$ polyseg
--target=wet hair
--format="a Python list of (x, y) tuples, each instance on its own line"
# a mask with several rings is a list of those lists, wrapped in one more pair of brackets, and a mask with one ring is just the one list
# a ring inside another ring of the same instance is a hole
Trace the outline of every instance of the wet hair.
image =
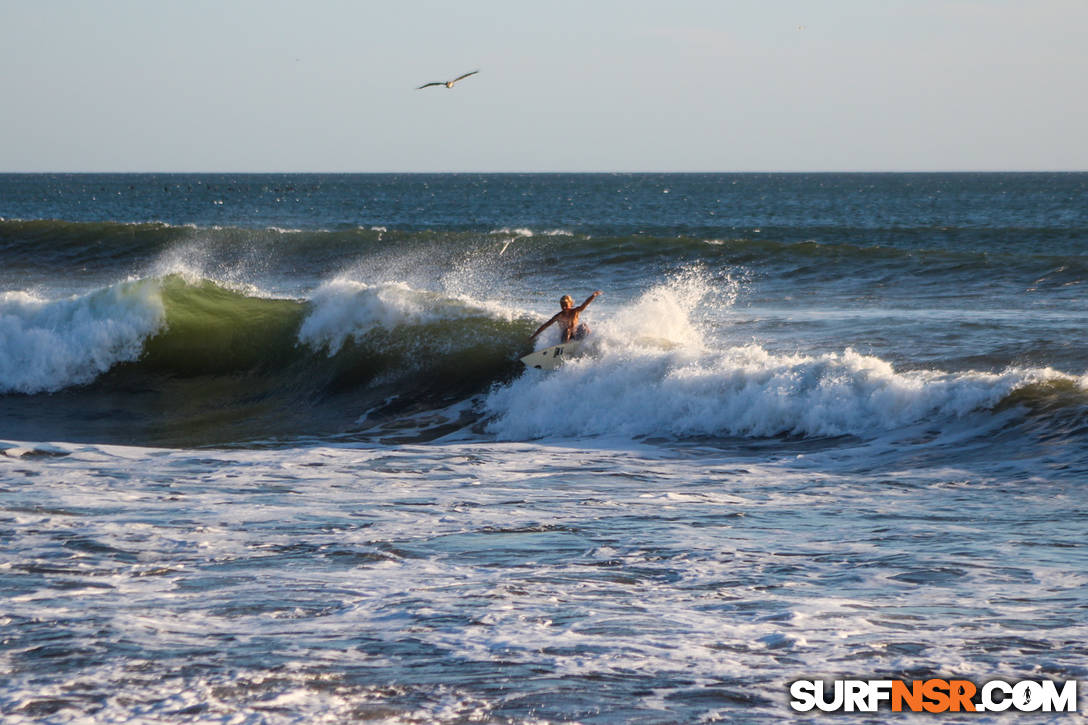
[(569, 295), (565, 295), (561, 297), (560, 301), (560, 305), (562, 308), (564, 301), (569, 301), (572, 307), (573, 305), (573, 298)]

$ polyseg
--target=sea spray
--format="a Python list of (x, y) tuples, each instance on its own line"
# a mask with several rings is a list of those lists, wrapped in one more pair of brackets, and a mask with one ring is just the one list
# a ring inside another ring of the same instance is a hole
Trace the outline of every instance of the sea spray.
[(417, 342), (431, 346), (461, 347), (478, 343), (482, 340), (469, 338), (460, 340), (455, 335), (443, 334), (452, 322), (474, 320), (485, 325), (492, 323), (510, 323), (511, 315), (495, 311), (492, 306), (414, 288), (402, 282), (372, 284), (339, 278), (324, 284), (314, 292), (310, 301), (310, 312), (300, 327), (298, 338), (300, 342), (316, 349), (322, 349), (335, 356), (348, 340), (361, 341), (373, 332), (383, 331), (387, 333), (412, 327), (437, 326), (428, 339), (422, 334), (415, 336)]
[[(613, 346), (628, 346), (632, 342), (650, 339), (668, 344), (693, 349), (703, 349), (712, 332), (706, 328), (708, 320), (728, 314), (739, 294), (747, 286), (749, 273), (745, 269), (729, 267), (713, 273), (703, 264), (688, 264), (670, 272), (660, 283), (652, 285), (631, 302), (615, 306), (606, 312), (598, 307), (594, 307), (595, 329)], [(607, 292), (602, 301), (608, 304)]]

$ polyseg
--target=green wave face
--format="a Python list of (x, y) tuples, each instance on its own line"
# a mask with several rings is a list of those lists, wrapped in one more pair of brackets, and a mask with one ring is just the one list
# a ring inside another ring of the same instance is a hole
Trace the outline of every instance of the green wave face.
[[(526, 319), (508, 319), (434, 293), (400, 289), (394, 302), (408, 305), (408, 311), (383, 308), (385, 290), (360, 285), (339, 296), (316, 300), (276, 299), (210, 281), (171, 275), (163, 278), (126, 281), (77, 298), (43, 302), (24, 295), (9, 301), (10, 315), (22, 321), (11, 346), (26, 345), (26, 364), (34, 377), (15, 380), (3, 396), (8, 411), (0, 437), (26, 436), (36, 429), (47, 429), (73, 440), (124, 440), (131, 443), (200, 444), (355, 431), (364, 415), (369, 426), (438, 409), (469, 398), (518, 373), (533, 322)], [(323, 331), (335, 346), (302, 334), (308, 318), (322, 318)], [(68, 364), (49, 368), (42, 362), (59, 358)], [(53, 337), (41, 341), (49, 326)], [(18, 375), (18, 363), (9, 374)]]
[(205, 375), (281, 367), (297, 358), (295, 335), (306, 310), (305, 302), (252, 297), (205, 280), (190, 285), (176, 275), (163, 279), (162, 292), (165, 314), (164, 330), (148, 341), (141, 364), (152, 370), (159, 370), (178, 375)]

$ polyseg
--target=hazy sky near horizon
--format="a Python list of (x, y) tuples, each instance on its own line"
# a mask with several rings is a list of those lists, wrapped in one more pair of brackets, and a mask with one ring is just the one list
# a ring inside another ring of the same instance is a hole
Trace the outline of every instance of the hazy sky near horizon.
[[(4, 69), (0, 114), (0, 171), (607, 171), (1088, 170), (1088, 45), (1086, 0), (965, 1), (909, 0), (671, 0), (555, 0), (545, 3), (493, 0), (368, 2), (239, 0), (168, 2), (136, 0), (0, 0), (0, 62)], [(450, 78), (478, 68), (481, 72), (454, 87), (415, 90), (421, 83)]]

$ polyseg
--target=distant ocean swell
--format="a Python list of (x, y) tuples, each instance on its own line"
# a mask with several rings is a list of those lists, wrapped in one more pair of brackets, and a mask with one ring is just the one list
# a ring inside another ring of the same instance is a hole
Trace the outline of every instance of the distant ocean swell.
[[(261, 267), (260, 272), (305, 270), (324, 279), (343, 267), (346, 259), (423, 256), (434, 262), (452, 263), (469, 255), (486, 255), (487, 260), (512, 273), (558, 264), (590, 264), (618, 271), (631, 271), (639, 264), (699, 260), (715, 264), (742, 265), (773, 272), (784, 279), (895, 275), (938, 282), (967, 281), (979, 278), (1031, 286), (1033, 282), (1054, 287), (1081, 284), (1088, 273), (1088, 262), (1082, 253), (1066, 253), (1064, 244), (1041, 245), (1043, 252), (1025, 253), (1015, 243), (986, 250), (950, 251), (945, 245), (927, 246), (923, 240), (933, 239), (934, 229), (893, 228), (876, 233), (871, 228), (813, 227), (782, 229), (708, 229), (696, 236), (689, 230), (670, 235), (592, 235), (561, 230), (497, 229), (484, 232), (471, 230), (411, 231), (375, 227), (316, 230), (301, 229), (175, 226), (162, 223), (137, 223), (1, 220), (0, 225), (0, 260), (7, 269), (99, 269), (141, 274), (149, 260), (181, 253), (200, 255), (210, 267), (242, 264)], [(1046, 237), (1045, 230), (999, 230), (1016, 241)]]
[[(81, 410), (108, 409), (121, 395), (147, 398), (154, 417), (144, 422), (170, 428), (175, 421), (198, 441), (247, 440), (276, 431), (304, 434), (311, 425), (361, 434), (380, 422), (384, 432), (421, 426), (418, 419), (453, 408), (457, 422), (440, 428), (442, 434), (464, 425), (505, 440), (572, 436), (675, 437), (866, 436), (930, 421), (1023, 407), (1037, 416), (1082, 416), (1088, 408), (1088, 379), (1045, 368), (1010, 368), (997, 372), (896, 371), (887, 361), (850, 350), (824, 354), (774, 354), (755, 344), (724, 345), (708, 341), (697, 321), (699, 304), (730, 304), (730, 295), (713, 289), (696, 269), (646, 290), (641, 297), (596, 321), (592, 355), (572, 361), (556, 375), (523, 368), (516, 358), (532, 349), (525, 338), (540, 321), (524, 313), (395, 283), (372, 285), (340, 277), (320, 285), (308, 299), (277, 299), (179, 275), (131, 280), (81, 295), (49, 300), (22, 291), (0, 295), (0, 390), (7, 400), (63, 405), (53, 394), (74, 395)], [(286, 406), (292, 426), (270, 426), (270, 420), (283, 418)]]

